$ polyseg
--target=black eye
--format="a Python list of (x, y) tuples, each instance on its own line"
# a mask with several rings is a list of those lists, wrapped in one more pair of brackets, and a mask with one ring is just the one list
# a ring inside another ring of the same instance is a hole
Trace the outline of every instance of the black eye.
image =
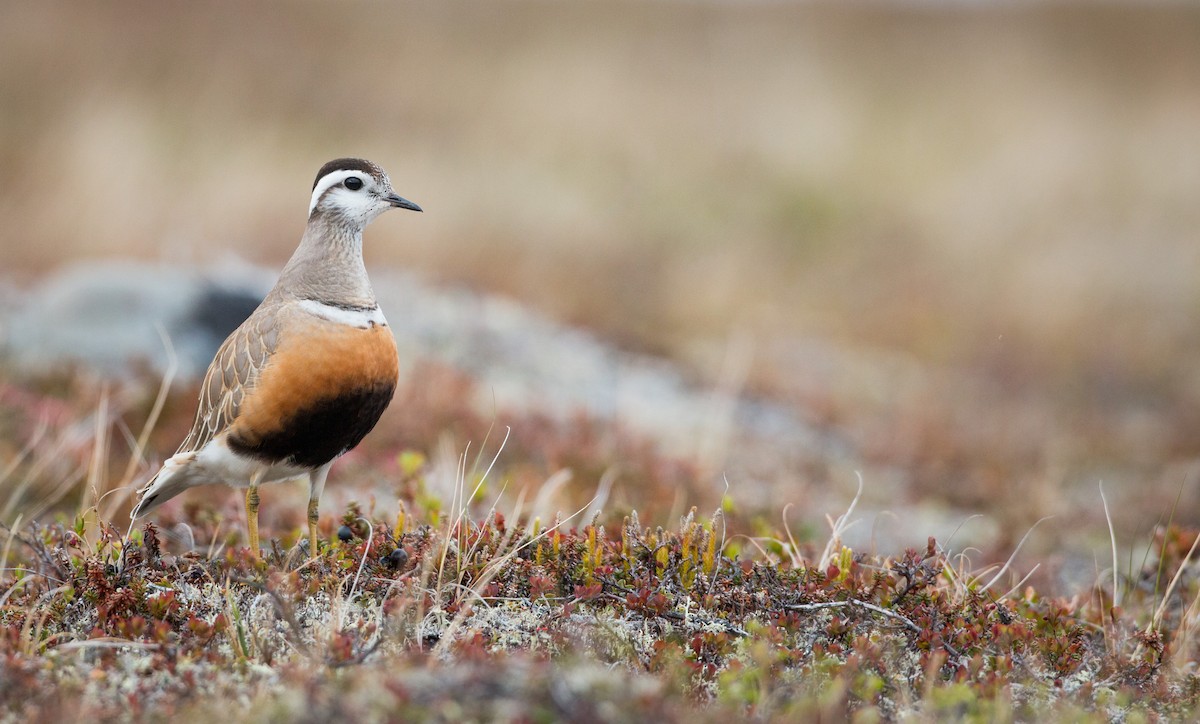
[(363, 182), (360, 178), (354, 177), (348, 177), (344, 183), (345, 187), (353, 191), (357, 191), (363, 187)]

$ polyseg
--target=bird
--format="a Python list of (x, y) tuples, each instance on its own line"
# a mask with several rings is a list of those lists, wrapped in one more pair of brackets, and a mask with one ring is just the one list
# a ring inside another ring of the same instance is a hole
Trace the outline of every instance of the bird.
[(192, 486), (217, 483), (244, 488), (249, 548), (253, 556), (259, 556), (259, 485), (307, 476), (309, 484), (308, 523), (309, 555), (316, 556), (319, 502), (333, 461), (356, 446), (374, 427), (393, 397), (399, 378), (399, 360), (394, 338), (374, 295), (363, 260), (362, 237), (366, 226), (383, 212), (396, 208), (420, 212), (422, 207), (394, 193), (388, 175), (376, 164), (359, 158), (340, 158), (322, 165), (314, 181), (306, 227), (297, 248), (264, 300), (221, 345), (204, 376), (193, 426), (179, 448), (141, 490), (130, 518), (135, 521)]

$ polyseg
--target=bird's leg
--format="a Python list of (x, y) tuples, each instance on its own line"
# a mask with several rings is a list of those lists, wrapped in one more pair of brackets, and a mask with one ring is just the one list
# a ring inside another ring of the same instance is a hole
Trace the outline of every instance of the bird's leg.
[(259, 470), (252, 475), (245, 499), (249, 544), (250, 550), (253, 557), (258, 558), (260, 554), (258, 523), (258, 511), (260, 500), (258, 487), (265, 471)]
[(310, 485), (310, 497), (308, 507), (308, 519), (309, 553), (310, 557), (317, 557), (317, 526), (319, 519), (319, 502), (331, 464), (327, 464), (309, 473)]

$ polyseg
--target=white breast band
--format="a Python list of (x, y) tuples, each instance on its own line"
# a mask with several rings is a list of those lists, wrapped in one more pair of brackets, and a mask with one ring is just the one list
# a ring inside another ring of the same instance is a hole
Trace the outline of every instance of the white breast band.
[(358, 328), (365, 329), (375, 325), (386, 326), (387, 323), (381, 309), (377, 306), (371, 309), (347, 309), (313, 300), (302, 300), (298, 302), (302, 309), (325, 320)]

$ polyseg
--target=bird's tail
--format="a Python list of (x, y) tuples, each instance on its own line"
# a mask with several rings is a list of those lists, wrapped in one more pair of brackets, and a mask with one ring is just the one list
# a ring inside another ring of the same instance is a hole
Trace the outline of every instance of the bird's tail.
[(130, 514), (132, 520), (136, 520), (198, 482), (191, 464), (197, 455), (193, 452), (176, 454), (167, 460), (161, 469), (141, 491), (141, 498)]

